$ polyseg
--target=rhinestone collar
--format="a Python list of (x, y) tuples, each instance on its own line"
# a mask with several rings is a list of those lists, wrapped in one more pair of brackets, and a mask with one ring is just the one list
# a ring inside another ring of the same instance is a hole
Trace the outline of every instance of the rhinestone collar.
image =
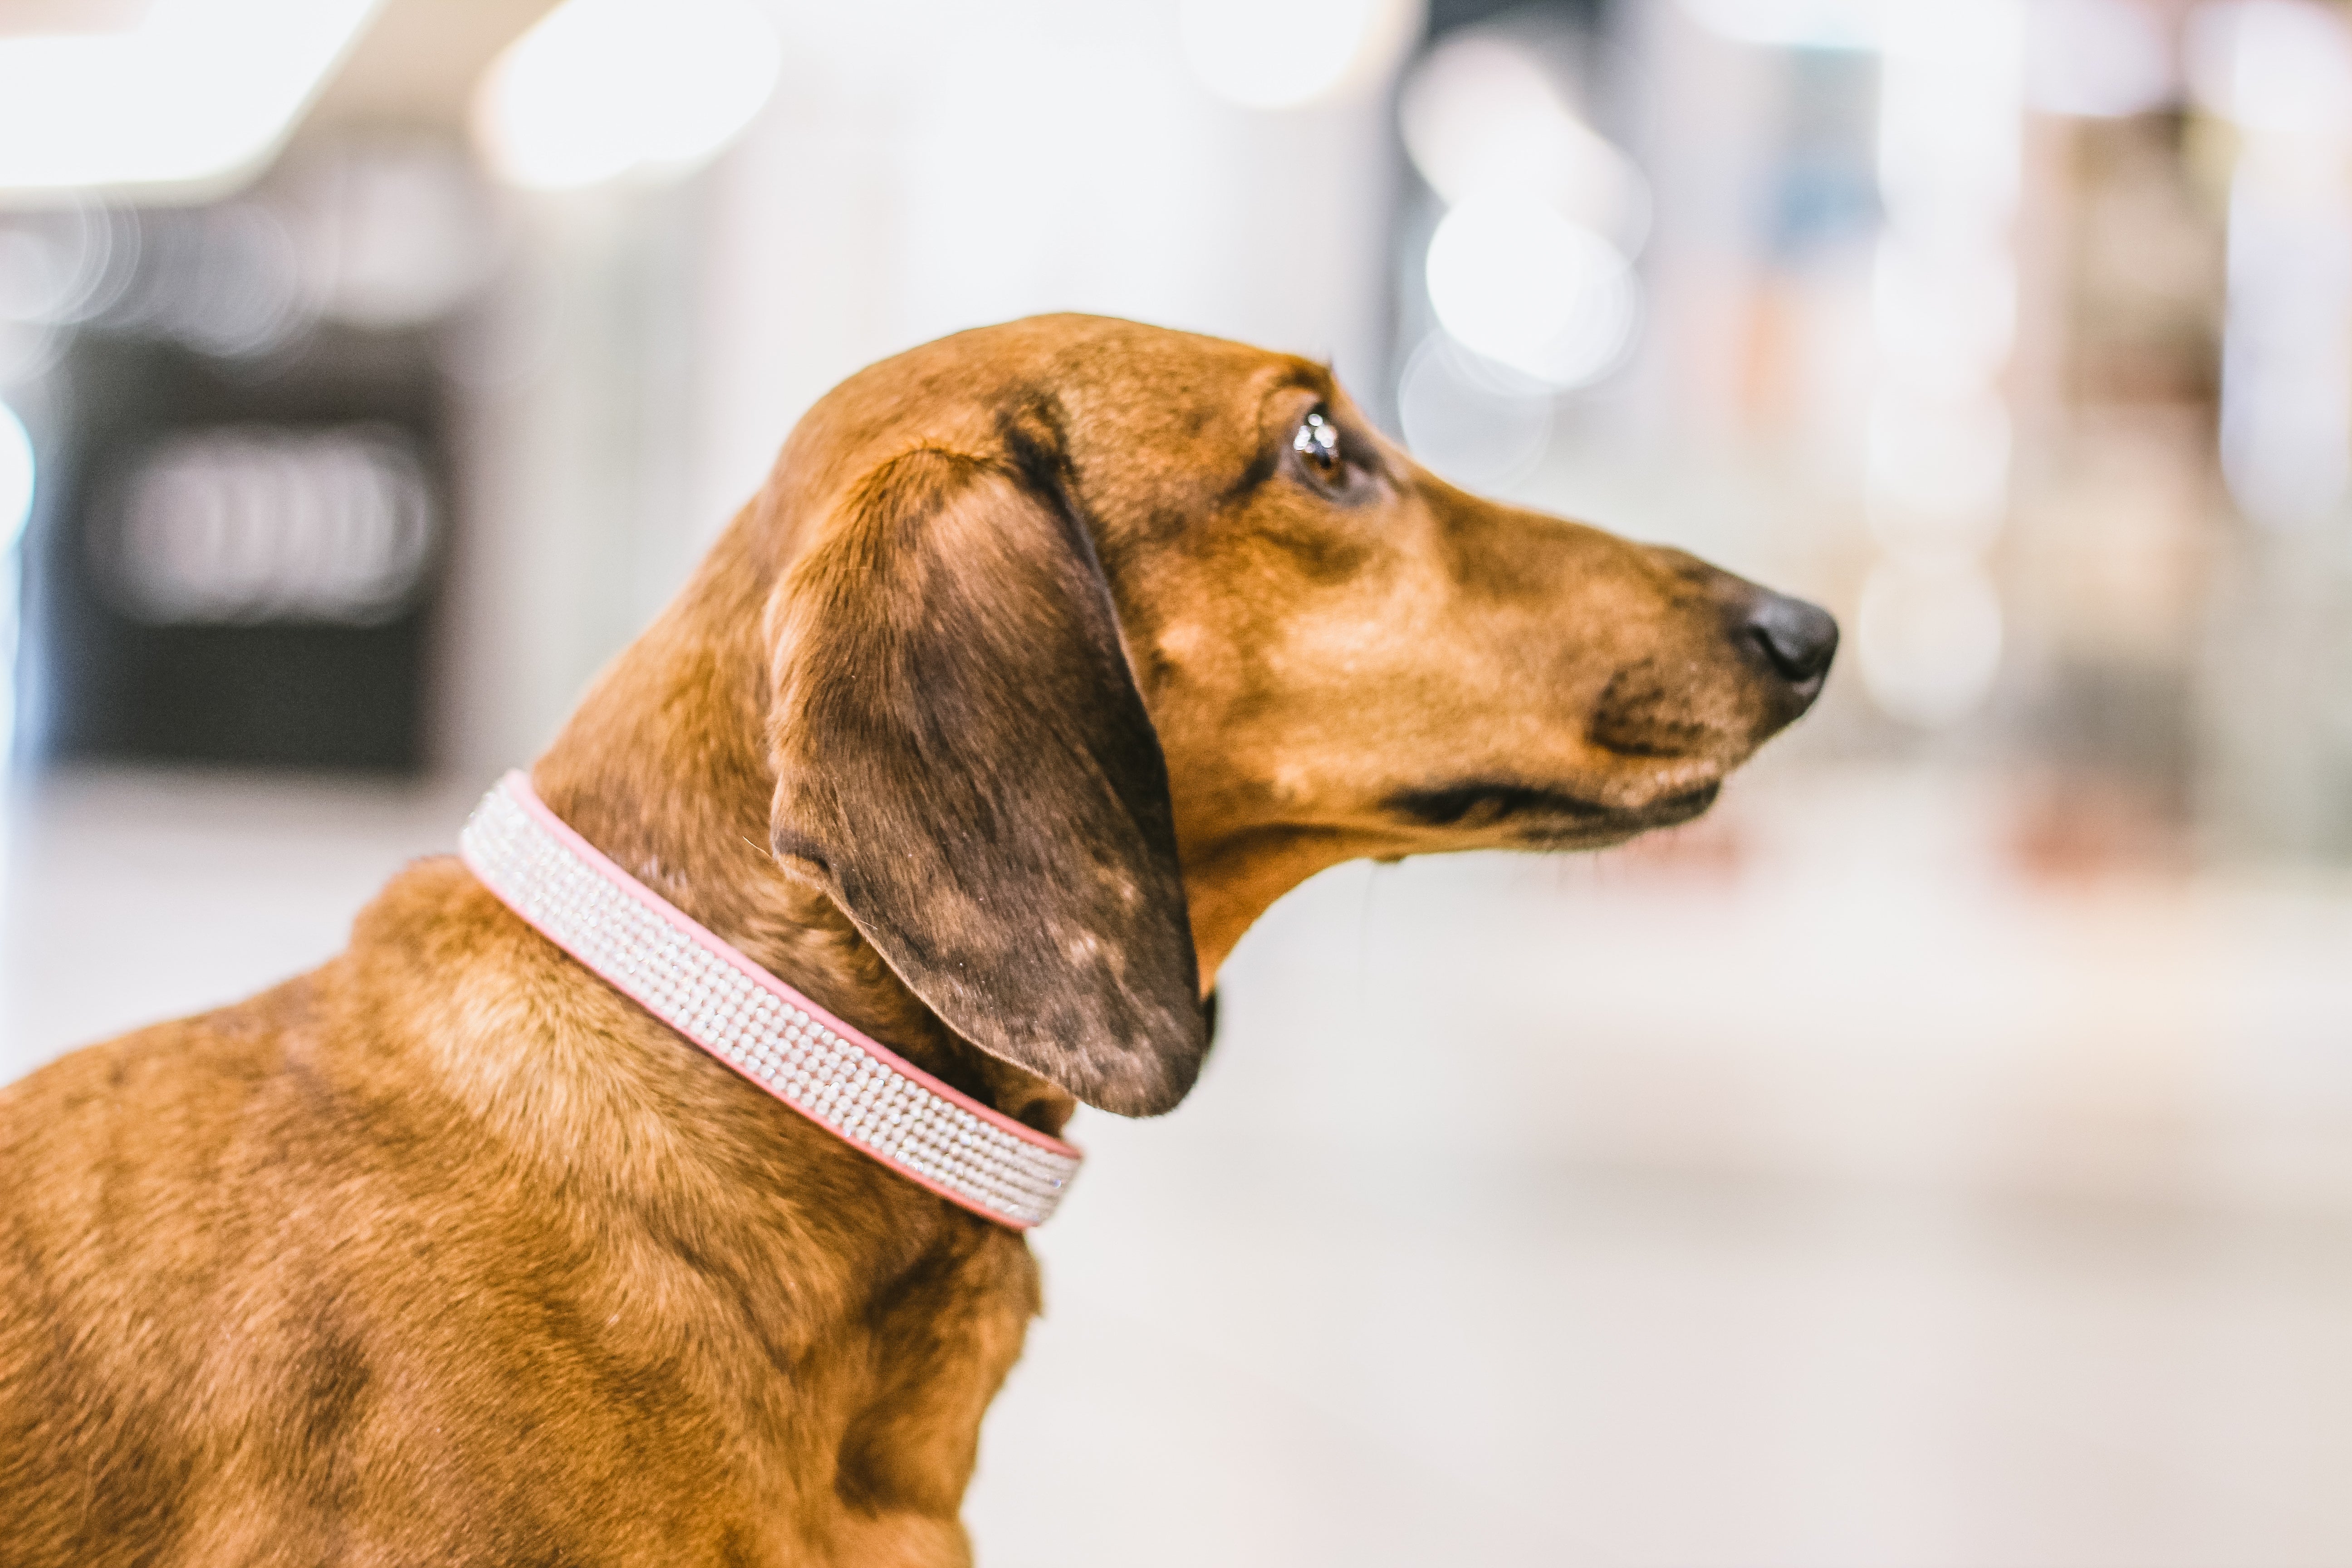
[(908, 1179), (988, 1219), (1022, 1230), (1050, 1217), (1081, 1159), (1080, 1151), (1013, 1120), (929, 1076), (818, 1006), (625, 872), (548, 810), (521, 772), (513, 772), (482, 799), (461, 834), (461, 858), (491, 891), (550, 940), (685, 1037), (787, 1105)]

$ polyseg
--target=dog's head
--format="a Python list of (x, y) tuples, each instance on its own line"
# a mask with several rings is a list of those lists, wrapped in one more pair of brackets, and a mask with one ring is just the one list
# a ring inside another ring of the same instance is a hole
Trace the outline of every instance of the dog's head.
[(770, 603), (774, 851), (833, 898), (913, 992), (972, 1043), (1101, 1107), (1131, 1115), (1166, 1110), (1190, 1088), (1206, 1047), (1202, 984), (1253, 918), (1306, 875), (1345, 859), (1486, 847), (1591, 848), (1698, 815), (1728, 773), (1818, 695), (1837, 639), (1830, 616), (1671, 552), (1469, 496), (1434, 478), (1375, 433), (1318, 364), (1228, 342), (1091, 318), (1053, 317), (963, 333), (870, 368), (830, 394), (797, 428), (760, 504), (789, 560)]

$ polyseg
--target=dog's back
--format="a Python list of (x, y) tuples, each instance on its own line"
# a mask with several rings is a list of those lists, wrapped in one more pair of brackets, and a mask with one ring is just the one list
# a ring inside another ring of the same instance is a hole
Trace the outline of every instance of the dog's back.
[[(152, 1561), (159, 1547), (212, 1527), (202, 1515), (205, 1471), (235, 1459), (248, 1414), (271, 1408), (268, 1425), (306, 1422), (321, 1436), (352, 1406), (361, 1369), (325, 1321), (309, 1324), (309, 1388), (288, 1389), (289, 1304), (267, 1299), (286, 1273), (253, 1266), (262, 1253), (314, 1245), (317, 1220), (290, 1201), (335, 1153), (332, 1128), (306, 1105), (299, 1059), (325, 977), (312, 974), (215, 1015), (159, 1026), (71, 1054), (0, 1095), (0, 1483), (8, 1525), (0, 1535), (0, 1562), (94, 1564)], [(307, 1203), (319, 1205), (332, 1186), (309, 1190)]]

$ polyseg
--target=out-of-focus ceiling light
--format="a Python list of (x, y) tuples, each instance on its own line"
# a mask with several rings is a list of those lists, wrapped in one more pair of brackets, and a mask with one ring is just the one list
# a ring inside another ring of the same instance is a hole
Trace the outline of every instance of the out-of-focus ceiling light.
[(1713, 32), (1738, 41), (1781, 47), (1828, 49), (1872, 49), (1880, 46), (1884, 0), (1682, 0), (1685, 11)]
[(2041, 0), (2027, 12), (2027, 91), (2033, 107), (2050, 113), (2089, 118), (2120, 118), (2162, 107), (2172, 99), (2177, 83), (2164, 27), (2144, 0)]
[(1439, 323), (1460, 343), (1478, 354), (1564, 389), (1588, 384), (1615, 368), (1632, 342), (1640, 309), (1639, 286), (1624, 257), (1601, 235), (1534, 198), (1477, 195), (1449, 210), (1432, 237), (1426, 258), (1426, 286)]
[(0, 321), (37, 323), (67, 322), (84, 319), (100, 301), (123, 239), (124, 222), (119, 216), (96, 205), (67, 205), (13, 213), (0, 222)]
[(1626, 157), (1582, 123), (1542, 65), (1524, 49), (1501, 37), (1467, 32), (1442, 43), (1415, 68), (1401, 96), (1401, 130), (1415, 168), (1447, 204), (1457, 204), (1475, 195), (1507, 194), (1537, 197), (1611, 237), (1623, 251), (1637, 250), (1648, 224), (1650, 200), (1646, 183)]
[(35, 490), (35, 458), (28, 435), (21, 420), (6, 404), (0, 402), (0, 552), (11, 547), (29, 515)]
[(453, 310), (486, 281), (498, 258), (498, 226), (478, 176), (463, 153), (435, 139), (379, 136), (347, 141), (303, 160), (283, 183), (310, 293), (320, 315), (371, 330), (399, 330), (436, 321)]
[(137, 26), (112, 32), (0, 37), (0, 198), (80, 193), (194, 195), (196, 187), (226, 186), (265, 163), (382, 0), (155, 0)]
[(1198, 81), (1213, 95), (1244, 107), (1265, 110), (1297, 108), (1381, 82), (1421, 29), (1423, 0), (1181, 0), (1177, 18), (1183, 56)]
[(781, 65), (781, 43), (769, 19), (747, 0), (566, 0), (500, 54), (482, 79), (473, 108), (476, 142), (495, 172), (512, 184), (541, 189), (581, 187), (623, 177), (669, 179), (692, 171), (721, 150), (755, 118), (774, 88)]

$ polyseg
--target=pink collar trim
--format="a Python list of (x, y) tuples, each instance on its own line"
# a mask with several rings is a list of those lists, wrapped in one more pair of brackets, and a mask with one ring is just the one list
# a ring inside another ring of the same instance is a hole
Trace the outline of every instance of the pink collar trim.
[(518, 770), (485, 795), (461, 835), (461, 857), (484, 884), (535, 929), (661, 1021), (756, 1085), (864, 1152), (944, 1198), (1003, 1225), (1023, 1230), (1051, 1216), (1082, 1157), (1078, 1149), (1020, 1123), (929, 1075), (817, 1005), (646, 887), (553, 815)]

